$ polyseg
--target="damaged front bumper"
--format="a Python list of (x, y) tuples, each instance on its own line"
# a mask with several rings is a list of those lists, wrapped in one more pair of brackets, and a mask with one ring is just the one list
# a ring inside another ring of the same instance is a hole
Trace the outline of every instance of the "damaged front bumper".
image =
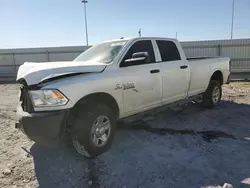
[(43, 145), (46, 145), (57, 144), (65, 129), (65, 119), (67, 115), (68, 111), (68, 110), (55, 111), (45, 112), (34, 112), (30, 113), (23, 111), (22, 107), (20, 104), (17, 109), (17, 114), (20, 120), (16, 123), (15, 127), (19, 129), (25, 134), (32, 140)]

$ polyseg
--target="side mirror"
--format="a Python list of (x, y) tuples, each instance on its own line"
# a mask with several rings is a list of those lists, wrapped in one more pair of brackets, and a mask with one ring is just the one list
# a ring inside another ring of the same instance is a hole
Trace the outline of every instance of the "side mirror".
[(133, 54), (132, 53), (132, 58), (130, 59), (126, 59), (124, 63), (122, 63), (122, 67), (124, 67), (136, 65), (142, 64), (150, 62), (150, 61), (149, 57), (148, 52), (138, 52)]
[(136, 52), (138, 53), (134, 53), (132, 56), (132, 59), (139, 58), (144, 58), (148, 60), (149, 57), (148, 52)]

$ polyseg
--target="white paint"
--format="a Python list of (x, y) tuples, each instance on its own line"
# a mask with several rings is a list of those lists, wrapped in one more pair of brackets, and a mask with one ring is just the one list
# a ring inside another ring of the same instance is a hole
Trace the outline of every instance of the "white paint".
[[(92, 62), (88, 64), (85, 62), (75, 62), (45, 63), (41, 64), (31, 63), (26, 63), (19, 68), (17, 80), (24, 78), (29, 85), (36, 84), (46, 79), (65, 74), (83, 72), (87, 72), (91, 73), (66, 78), (45, 84), (42, 89), (51, 88), (60, 90), (70, 101), (64, 106), (44, 108), (35, 108), (35, 111), (48, 111), (72, 108), (80, 99), (87, 95), (100, 92), (110, 94), (116, 100), (120, 112), (119, 116), (120, 118), (135, 114), (158, 106), (179, 100), (202, 93), (206, 90), (210, 79), (213, 73), (218, 70), (222, 71), (224, 78), (224, 83), (226, 83), (229, 73), (229, 58), (216, 58), (191, 61), (187, 61), (185, 54), (179, 42), (175, 39), (157, 38), (142, 37), (131, 39), (127, 42), (114, 60), (108, 65)], [(120, 62), (130, 47), (136, 42), (142, 40), (152, 40), (155, 53), (156, 61), (161, 63), (148, 64), (128, 67), (119, 67)], [(176, 44), (182, 60), (169, 62), (162, 62), (158, 48), (155, 42), (156, 39), (161, 40), (173, 41)], [(121, 86), (130, 82), (135, 83), (135, 89), (129, 89), (125, 90), (119, 89), (115, 89), (118, 84)], [(159, 69), (160, 73), (150, 74), (150, 70)], [(185, 69), (179, 69), (184, 65), (189, 67)]]
[(96, 72), (100, 72), (107, 66), (104, 64), (95, 63), (89, 62), (90, 63), (84, 62), (74, 62), (70, 61), (68, 62), (57, 62), (37, 63), (31, 63), (27, 62), (22, 65), (19, 69), (17, 75), (17, 80), (21, 79), (21, 78), (25, 79), (28, 85), (32, 85), (37, 84), (44, 80), (44, 79), (48, 79), (56, 76), (74, 73)]

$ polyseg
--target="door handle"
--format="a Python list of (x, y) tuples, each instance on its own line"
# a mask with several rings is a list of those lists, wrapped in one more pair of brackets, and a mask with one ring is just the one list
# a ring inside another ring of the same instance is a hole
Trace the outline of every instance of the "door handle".
[(159, 69), (153, 69), (155, 70), (150, 70), (151, 75), (152, 74), (161, 72), (160, 71)]
[(180, 66), (180, 69), (185, 69), (189, 67), (186, 65), (182, 65), (184, 66)]

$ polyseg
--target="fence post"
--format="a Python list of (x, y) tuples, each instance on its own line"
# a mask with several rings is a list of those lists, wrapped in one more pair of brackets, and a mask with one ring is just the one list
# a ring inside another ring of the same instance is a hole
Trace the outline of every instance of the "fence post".
[(15, 62), (16, 64), (15, 59), (15, 55), (16, 54), (12, 53), (13, 57), (13, 65), (15, 72), (16, 74), (17, 72), (16, 65)]
[(218, 54), (216, 55), (221, 56), (221, 45), (218, 45)]
[(47, 52), (47, 60), (49, 63), (50, 59), (50, 55), (48, 50)]
[[(13, 67), (15, 72), (15, 76), (14, 79), (16, 79), (17, 75), (16, 62), (15, 57), (15, 53), (12, 53), (13, 58), (13, 62), (11, 63), (13, 63)], [(12, 75), (11, 76), (12, 78)]]

